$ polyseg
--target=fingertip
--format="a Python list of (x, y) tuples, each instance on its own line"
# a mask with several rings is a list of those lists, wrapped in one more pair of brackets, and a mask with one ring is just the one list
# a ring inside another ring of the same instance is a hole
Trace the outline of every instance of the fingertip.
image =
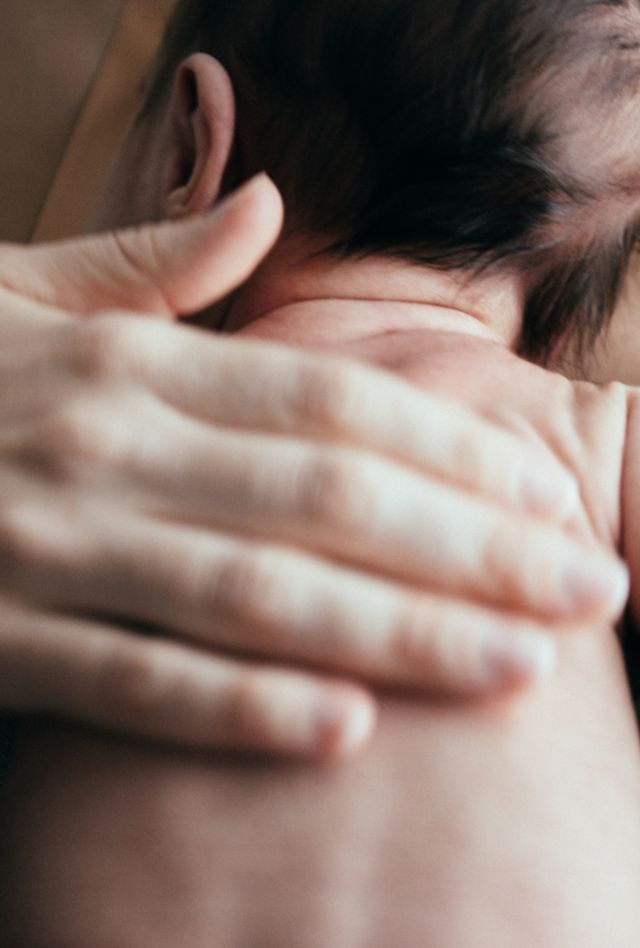
[(255, 176), (226, 198), (220, 207), (220, 211), (231, 210), (241, 215), (244, 220), (245, 213), (254, 232), (265, 233), (269, 239), (275, 239), (282, 226), (284, 214), (284, 205), (280, 192), (270, 177), (264, 172)]
[(265, 172), (261, 172), (239, 186), (216, 202), (204, 215), (205, 220), (212, 220), (217, 218), (228, 209), (249, 205), (253, 211), (261, 210), (265, 216), (281, 215), (283, 211), (283, 200), (279, 190), (273, 181)]
[(283, 208), (283, 200), (280, 192), (272, 178), (265, 172), (261, 172), (249, 180), (246, 184), (241, 187), (237, 193), (243, 195), (246, 200), (261, 201), (268, 210), (282, 212)]
[(563, 587), (564, 599), (563, 606), (568, 615), (581, 614), (586, 615), (599, 613), (607, 617), (618, 618), (627, 603), (630, 590), (630, 578), (629, 571), (625, 563), (607, 553), (577, 551), (577, 555), (571, 553), (563, 571)]
[(490, 690), (500, 690), (543, 681), (549, 679), (554, 672), (557, 664), (557, 646), (550, 636), (532, 632), (505, 631), (491, 636), (485, 641), (482, 651), (482, 684)]
[(278, 239), (283, 221), (283, 204), (278, 190), (266, 175), (260, 175), (216, 205), (210, 212), (176, 222), (163, 229), (150, 231), (153, 237), (155, 267), (162, 266), (161, 277), (170, 311), (183, 315), (189, 315), (207, 308), (222, 299), (246, 280), (270, 251)]
[(579, 486), (575, 478), (564, 470), (552, 470), (549, 466), (534, 462), (525, 467), (519, 481), (518, 499), (520, 507), (526, 512), (535, 516), (547, 517), (562, 522), (568, 520), (575, 512), (578, 507), (580, 496)]
[(320, 756), (326, 759), (341, 759), (351, 757), (363, 749), (373, 736), (377, 720), (377, 712), (374, 700), (364, 692), (351, 689), (340, 696), (334, 695), (318, 715), (316, 727), (317, 747)]
[[(187, 237), (198, 243), (210, 232), (217, 242), (222, 225), (226, 229), (236, 226), (241, 230), (250, 225), (253, 232), (267, 229), (277, 234), (282, 224), (284, 213), (284, 204), (279, 190), (266, 173), (260, 173), (218, 201), (210, 208), (202, 213), (186, 216), (170, 221), (147, 225), (149, 231), (163, 234), (178, 245), (182, 244)], [(130, 233), (140, 233), (143, 228), (137, 228)]]

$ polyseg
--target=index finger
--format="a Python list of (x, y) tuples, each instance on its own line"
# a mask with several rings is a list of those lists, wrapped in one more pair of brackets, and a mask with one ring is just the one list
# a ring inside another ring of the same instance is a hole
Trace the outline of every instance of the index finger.
[(76, 343), (76, 354), (100, 351), (103, 369), (143, 383), (161, 400), (193, 418), (224, 427), (347, 444), (380, 454), (514, 509), (561, 520), (573, 512), (578, 496), (577, 482), (551, 453), (542, 451), (469, 410), (439, 396), (432, 395), (380, 369), (328, 355), (307, 352), (276, 343), (216, 336), (192, 328), (118, 316), (105, 316), (83, 325)]

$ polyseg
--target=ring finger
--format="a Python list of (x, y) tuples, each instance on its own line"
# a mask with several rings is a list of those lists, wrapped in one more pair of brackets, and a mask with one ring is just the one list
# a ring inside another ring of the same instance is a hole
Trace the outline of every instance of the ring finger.
[(128, 524), (103, 524), (101, 546), (83, 557), (83, 574), (71, 564), (42, 580), (48, 603), (66, 609), (98, 612), (115, 618), (126, 617), (204, 645), (349, 674), (380, 683), (462, 696), (477, 695), (523, 684), (548, 671), (553, 662), (553, 647), (548, 628), (509, 614), (392, 583), (291, 550), (171, 525), (137, 521)]

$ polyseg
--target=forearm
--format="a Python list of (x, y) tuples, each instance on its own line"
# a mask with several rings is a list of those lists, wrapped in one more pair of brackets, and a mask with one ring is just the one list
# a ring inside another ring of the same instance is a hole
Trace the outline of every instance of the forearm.
[(18, 932), (10, 948), (112, 948), (173, 948), (211, 945), (293, 948), (375, 948), (427, 946), (553, 948), (570, 943), (586, 948), (624, 948), (640, 942), (637, 894), (640, 889), (640, 775), (634, 722), (625, 695), (623, 673), (612, 637), (590, 636), (568, 641), (559, 674), (548, 686), (508, 709), (386, 703), (379, 736), (365, 755), (349, 765), (323, 770), (181, 758), (72, 735), (35, 734), (27, 741), (5, 805), (4, 914)]

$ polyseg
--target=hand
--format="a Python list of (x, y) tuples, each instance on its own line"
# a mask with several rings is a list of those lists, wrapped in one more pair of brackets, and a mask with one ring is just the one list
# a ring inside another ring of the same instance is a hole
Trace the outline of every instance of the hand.
[[(45, 248), (4, 248), (0, 254), (0, 432), (0, 707), (52, 712), (145, 736), (196, 746), (245, 748), (306, 755), (349, 753), (371, 734), (375, 703), (364, 687), (341, 679), (352, 678), (468, 696), (494, 693), (534, 679), (553, 658), (548, 625), (613, 612), (620, 597), (620, 570), (614, 560), (583, 550), (555, 524), (569, 511), (575, 484), (563, 470), (483, 420), (373, 369), (265, 343), (228, 339), (118, 311), (78, 320), (77, 316), (125, 306), (160, 318), (199, 311), (225, 295), (254, 268), (278, 235), (282, 210), (275, 190), (263, 180), (248, 187), (209, 217)], [(484, 554), (493, 542), (506, 551), (508, 566), (497, 585)], [(578, 596), (575, 574), (596, 569), (604, 582)]]

